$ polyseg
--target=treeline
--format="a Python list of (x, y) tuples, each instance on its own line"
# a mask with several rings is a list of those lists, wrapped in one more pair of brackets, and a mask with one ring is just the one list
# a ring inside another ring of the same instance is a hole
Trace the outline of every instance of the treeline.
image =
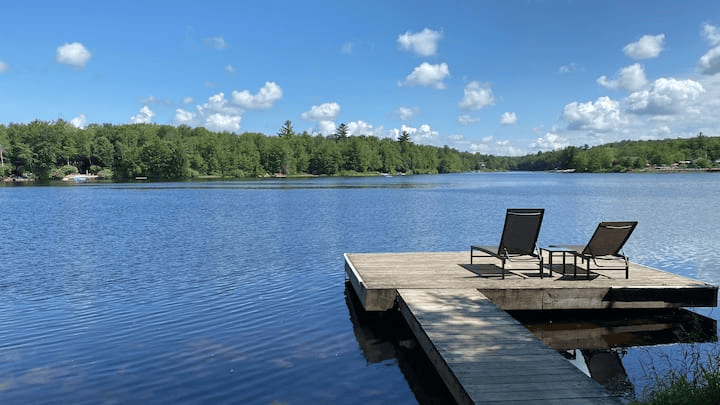
[(34, 121), (28, 124), (0, 125), (0, 177), (27, 176), (42, 179), (60, 178), (72, 173), (90, 173), (119, 180), (135, 178), (141, 176), (153, 179), (179, 179), (203, 176), (240, 177), (311, 174), (316, 175), (338, 175), (373, 172), (414, 174), (464, 172), (479, 170), (515, 170), (538, 171), (558, 169), (585, 172), (627, 171), (659, 166), (670, 166), (680, 161), (684, 167), (706, 168), (719, 165), (720, 160), (720, 138), (700, 135), (691, 138), (644, 141), (625, 141), (592, 147), (567, 147), (563, 149), (517, 157), (506, 157), (460, 152), (452, 148), (414, 144), (406, 132), (398, 139), (367, 136), (348, 136), (348, 128), (342, 123), (332, 136), (296, 134), (290, 121), (286, 121), (274, 137), (258, 133), (233, 134), (226, 132), (213, 132), (201, 127), (175, 126), (151, 124), (104, 125), (92, 124), (80, 130), (62, 119), (54, 122)]
[(717, 166), (720, 159), (720, 137), (709, 137), (699, 133), (696, 137), (660, 140), (636, 141), (624, 141), (596, 146), (591, 148), (587, 146), (579, 147), (570, 146), (563, 149), (550, 152), (539, 152), (535, 155), (529, 155), (512, 159), (507, 169), (514, 170), (526, 170), (531, 171), (561, 169), (565, 170), (572, 169), (582, 172), (606, 172), (610, 171), (621, 172), (632, 170), (644, 169), (648, 167), (667, 167), (677, 164), (682, 167), (699, 168), (708, 168)]
[(488, 167), (500, 159), (490, 156), (461, 152), (448, 147), (438, 147), (414, 144), (406, 132), (397, 140), (367, 136), (348, 136), (346, 126), (341, 124), (334, 135), (329, 136), (296, 134), (290, 121), (286, 121), (275, 136), (253, 133), (234, 134), (226, 132), (212, 132), (202, 127), (174, 126), (153, 124), (103, 125), (92, 124), (83, 129), (76, 128), (64, 120), (52, 122), (36, 121), (27, 124), (0, 125), (0, 176), (31, 176), (41, 179), (60, 178), (67, 174), (87, 172), (121, 180), (140, 176), (157, 179), (179, 179), (204, 176), (239, 177), (300, 174), (329, 175), (375, 172), (396, 173), (443, 173), (472, 171)]

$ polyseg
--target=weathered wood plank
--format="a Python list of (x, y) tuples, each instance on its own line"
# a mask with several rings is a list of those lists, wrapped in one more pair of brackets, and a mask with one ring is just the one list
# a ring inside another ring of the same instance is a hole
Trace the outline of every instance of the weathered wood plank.
[(485, 296), (474, 289), (457, 290), (453, 289), (440, 290), (398, 289), (398, 302), (400, 310), (449, 389), (459, 403), (479, 404), (486, 403), (515, 403), (522, 400), (531, 403), (566, 403), (578, 400), (585, 404), (603, 404), (616, 403), (610, 395), (564, 359), (555, 351), (547, 347), (517, 321), (489, 301)]
[(624, 278), (624, 272), (592, 269), (592, 280), (586, 280), (584, 276), (576, 278), (557, 272), (557, 265), (551, 278), (548, 273), (543, 279), (538, 278), (537, 269), (532, 264), (509, 262), (508, 269), (514, 273), (507, 274), (504, 280), (499, 277), (499, 269), (491, 259), (469, 266), (469, 252), (345, 254), (346, 271), (366, 310), (384, 311), (393, 308), (396, 288), (444, 289), (476, 288), (483, 292), (503, 310), (594, 309), (669, 308), (711, 306), (717, 306), (718, 287), (670, 273), (631, 263), (629, 280)]

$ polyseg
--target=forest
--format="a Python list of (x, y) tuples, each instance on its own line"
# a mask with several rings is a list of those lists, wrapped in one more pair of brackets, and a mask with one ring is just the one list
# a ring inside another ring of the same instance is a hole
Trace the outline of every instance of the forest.
[(626, 141), (592, 147), (568, 147), (558, 150), (516, 157), (505, 157), (458, 151), (447, 146), (442, 147), (414, 144), (406, 131), (397, 139), (368, 136), (348, 136), (348, 127), (341, 123), (334, 134), (326, 136), (295, 132), (290, 121), (286, 121), (274, 136), (257, 133), (212, 132), (202, 127), (175, 126), (152, 124), (92, 124), (80, 129), (63, 120), (49, 122), (36, 120), (27, 124), (0, 125), (0, 178), (57, 179), (77, 173), (95, 174), (102, 178), (120, 181), (138, 178), (174, 180), (209, 176), (231, 178), (266, 176), (325, 175), (344, 175), (388, 173), (421, 174), (463, 172), (482, 170), (573, 170), (584, 172), (643, 170), (647, 167), (669, 166), (681, 161), (685, 167), (710, 168), (720, 159), (720, 138), (703, 136), (653, 141)]

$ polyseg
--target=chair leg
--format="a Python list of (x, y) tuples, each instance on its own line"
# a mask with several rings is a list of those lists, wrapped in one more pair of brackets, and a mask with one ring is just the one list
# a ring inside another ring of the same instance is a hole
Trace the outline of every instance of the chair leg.
[(587, 280), (590, 280), (590, 261), (588, 258), (587, 262), (587, 266), (586, 270), (587, 272), (586, 274)]

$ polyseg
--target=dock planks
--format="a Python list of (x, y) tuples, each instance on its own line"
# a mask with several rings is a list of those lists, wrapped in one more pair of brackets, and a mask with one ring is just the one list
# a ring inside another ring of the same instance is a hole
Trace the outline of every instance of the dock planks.
[(398, 301), (400, 310), (452, 394), (460, 404), (614, 404), (619, 402), (557, 353), (532, 335), (524, 326), (493, 304), (483, 295), (474, 289), (455, 290), (398, 289)]
[(544, 277), (540, 278), (536, 263), (509, 262), (506, 278), (501, 280), (499, 265), (491, 258), (475, 260), (475, 265), (469, 265), (469, 252), (345, 254), (345, 272), (366, 311), (400, 310), (443, 380), (458, 402), (464, 404), (618, 404), (618, 400), (537, 338), (522, 325), (507, 314), (506, 310), (674, 308), (689, 306), (717, 306), (718, 287), (670, 273), (631, 263), (629, 279), (624, 279), (624, 272), (593, 269), (589, 281), (582, 273), (576, 278), (559, 272), (561, 265), (554, 265), (552, 277), (546, 261)]
[(365, 309), (369, 311), (382, 311), (393, 308), (398, 288), (414, 289), (419, 288), (446, 289), (451, 288), (476, 288), (503, 310), (598, 309), (631, 309), (717, 306), (718, 287), (712, 285), (634, 263), (630, 264), (629, 279), (624, 279), (624, 272), (615, 270), (592, 270), (590, 280), (579, 274), (577, 278), (559, 273), (561, 266), (556, 264), (551, 278), (546, 263), (544, 277), (540, 278), (536, 263), (509, 262), (507, 267), (511, 271), (504, 280), (499, 277), (499, 261), (489, 258), (482, 260), (475, 259), (476, 265), (469, 265), (469, 252), (345, 254), (346, 272)]

